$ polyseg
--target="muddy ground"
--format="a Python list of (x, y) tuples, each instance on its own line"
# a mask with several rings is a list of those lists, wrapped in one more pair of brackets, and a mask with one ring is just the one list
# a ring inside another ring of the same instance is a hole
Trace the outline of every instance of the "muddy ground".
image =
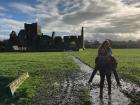
[[(105, 82), (104, 92), (103, 99), (100, 99), (99, 96), (99, 83), (100, 79), (99, 75), (96, 75), (93, 80), (91, 84), (87, 84), (87, 82), (92, 72), (92, 68), (91, 68), (82, 62), (78, 59), (70, 55), (69, 55), (79, 66), (81, 71), (73, 73), (68, 72), (64, 73), (60, 73), (56, 72), (56, 74), (58, 77), (63, 75), (64, 77), (65, 75), (65, 80), (61, 79), (57, 79), (51, 80), (52, 79), (47, 79), (42, 83), (38, 89), (37, 93), (28, 104), (29, 105), (83, 105), (81, 104), (86, 105), (139, 105), (140, 103), (138, 102), (140, 95), (140, 88), (136, 85), (132, 83), (126, 82), (122, 80), (121, 79), (122, 87), (120, 88), (118, 88), (114, 79), (114, 77), (112, 77), (112, 93), (111, 97), (108, 97), (107, 92), (107, 83)], [(90, 101), (88, 101), (83, 103), (80, 97), (83, 93), (82, 89), (89, 90), (90, 97)], [(47, 78), (49, 74), (50, 75), (55, 75), (53, 71), (52, 73), (44, 73), (40, 74)]]

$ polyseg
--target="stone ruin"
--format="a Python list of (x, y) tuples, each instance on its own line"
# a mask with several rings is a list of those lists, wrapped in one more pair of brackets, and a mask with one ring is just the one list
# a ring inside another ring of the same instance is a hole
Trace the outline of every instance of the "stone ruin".
[(84, 28), (82, 27), (81, 31), (81, 35), (75, 36), (77, 35), (62, 36), (64, 37), (59, 36), (55, 36), (55, 32), (52, 32), (52, 36), (44, 35), (43, 34), (41, 31), (41, 27), (36, 23), (28, 24), (25, 23), (24, 25), (24, 29), (21, 29), (17, 35), (15, 31), (13, 31), (11, 32), (9, 40), (6, 41), (5, 48), (6, 51), (58, 51), (71, 50), (75, 50), (77, 51), (81, 49), (84, 49)]

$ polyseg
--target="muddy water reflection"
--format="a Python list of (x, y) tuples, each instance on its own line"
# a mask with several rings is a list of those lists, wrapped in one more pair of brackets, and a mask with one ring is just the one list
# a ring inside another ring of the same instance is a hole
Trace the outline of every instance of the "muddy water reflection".
[[(139, 91), (140, 88), (138, 87), (134, 84), (127, 83), (123, 81), (121, 81), (122, 85), (122, 89), (120, 89), (116, 87), (116, 83), (114, 77), (112, 79), (112, 95), (109, 97), (107, 93), (108, 92), (107, 87), (107, 82), (105, 82), (104, 90), (104, 94), (103, 99), (100, 99), (99, 96), (99, 83), (100, 79), (99, 75), (96, 75), (93, 80), (91, 85), (89, 86), (90, 92), (91, 97), (92, 105), (125, 105), (123, 104), (127, 105), (131, 102), (129, 98), (128, 98), (121, 92), (122, 90), (129, 91), (131, 92), (132, 90)], [(82, 76), (83, 76), (83, 79), (80, 78), (79, 82), (81, 82), (86, 86), (88, 86), (87, 83), (88, 80), (93, 70), (93, 69), (82, 62), (77, 58), (73, 57), (75, 56), (70, 55), (75, 62), (76, 63), (79, 65), (81, 71), (84, 72)]]

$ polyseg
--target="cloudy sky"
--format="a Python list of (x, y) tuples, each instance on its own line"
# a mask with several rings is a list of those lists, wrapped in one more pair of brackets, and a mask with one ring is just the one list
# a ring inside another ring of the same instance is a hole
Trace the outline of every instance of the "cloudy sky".
[(8, 38), (11, 31), (14, 30), (18, 33), (20, 29), (24, 27), (24, 23), (30, 23), (38, 21), (39, 24), (42, 28), (42, 32), (46, 34), (51, 34), (52, 31), (56, 31), (58, 35), (60, 34), (64, 34), (68, 35), (69, 33), (74, 34), (80, 34), (80, 30), (83, 25), (85, 28), (85, 37), (86, 39), (95, 40), (100, 40), (109, 39), (107, 38), (114, 40), (136, 40), (140, 38), (140, 0), (0, 0), (0, 38)]

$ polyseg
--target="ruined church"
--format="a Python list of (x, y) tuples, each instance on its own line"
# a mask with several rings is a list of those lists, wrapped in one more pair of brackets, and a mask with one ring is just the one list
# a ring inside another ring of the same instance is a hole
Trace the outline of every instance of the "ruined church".
[(42, 31), (41, 33), (41, 27), (37, 24), (39, 23), (26, 24), (25, 22), (24, 27), (24, 29), (21, 29), (17, 35), (15, 31), (12, 31), (10, 35), (9, 41), (8, 42), (11, 50), (22, 51), (58, 51), (71, 50), (75, 50), (77, 51), (81, 49), (84, 49), (84, 31), (83, 26), (81, 30), (81, 35), (75, 35), (61, 36), (55, 36), (55, 32), (52, 32), (52, 36), (47, 35), (43, 35)]

